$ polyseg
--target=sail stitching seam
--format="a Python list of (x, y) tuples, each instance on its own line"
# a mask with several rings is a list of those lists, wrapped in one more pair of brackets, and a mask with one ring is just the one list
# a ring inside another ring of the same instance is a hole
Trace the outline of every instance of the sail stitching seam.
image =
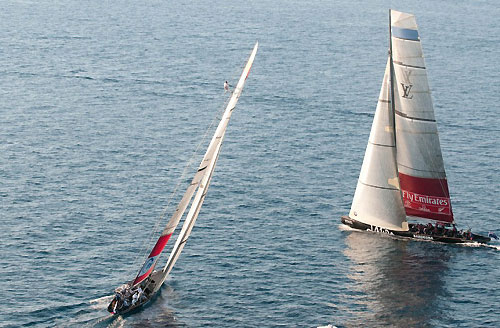
[[(399, 161), (397, 164), (409, 169), (417, 171), (424, 172), (437, 173), (445, 175), (446, 174), (445, 171), (436, 171), (424, 170), (418, 169), (408, 166), (405, 165), (400, 163)], [(441, 179), (446, 179), (444, 178), (438, 178)]]
[(370, 141), (368, 142), (371, 144), (377, 146), (386, 147), (393, 148), (396, 146), (392, 145), (386, 145), (382, 144), (374, 143)]
[(432, 119), (428, 119), (413, 117), (409, 116), (406, 114), (396, 110), (395, 112), (400, 116), (409, 119), (422, 121), (431, 122), (435, 122), (437, 121)]
[(396, 188), (382, 187), (373, 185), (365, 183), (361, 181), (358, 181), (362, 184), (366, 186), (367, 186), (380, 189), (389, 190), (400, 190)]
[(427, 69), (424, 67), (414, 65), (404, 64), (403, 62), (397, 61), (393, 61), (393, 63), (398, 65), (412, 68), (423, 69)]

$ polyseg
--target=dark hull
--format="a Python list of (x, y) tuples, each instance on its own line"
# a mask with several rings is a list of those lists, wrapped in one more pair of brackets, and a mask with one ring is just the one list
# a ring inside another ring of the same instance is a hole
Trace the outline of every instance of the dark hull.
[[(342, 216), (341, 219), (342, 223), (352, 228), (363, 231), (370, 231), (382, 233), (398, 237), (416, 240), (420, 240), (447, 243), (454, 244), (475, 242), (484, 244), (492, 240), (488, 237), (475, 234), (471, 234), (470, 238), (468, 239), (461, 236), (453, 237), (444, 235), (432, 234), (426, 234), (417, 232), (407, 231), (398, 231), (382, 228), (375, 226), (369, 225), (358, 221), (347, 216)], [(409, 224), (410, 228), (412, 227), (412, 224)]]
[(113, 311), (116, 299), (116, 298), (109, 304), (107, 310), (114, 315), (118, 315), (131, 314), (139, 311), (143, 308), (149, 303), (156, 298), (156, 297), (160, 292), (160, 286), (157, 285), (161, 278), (161, 272), (156, 272), (156, 271), (152, 273), (151, 278), (148, 282), (144, 289), (144, 297), (136, 302), (135, 304), (127, 307), (117, 308), (114, 313)]
[(117, 312), (113, 312), (114, 303), (112, 301), (108, 306), (108, 312), (113, 313), (111, 314), (118, 315), (131, 314), (137, 312), (147, 305), (152, 299), (154, 299), (157, 293), (154, 293), (149, 297), (141, 301), (139, 301), (133, 305), (126, 308), (127, 309), (120, 309), (115, 311)]

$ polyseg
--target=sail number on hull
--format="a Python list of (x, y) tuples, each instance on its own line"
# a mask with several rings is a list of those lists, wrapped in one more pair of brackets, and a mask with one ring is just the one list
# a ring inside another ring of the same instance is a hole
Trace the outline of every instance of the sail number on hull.
[(375, 232), (382, 233), (390, 235), (394, 235), (390, 230), (383, 228), (371, 225), (370, 224), (370, 228), (368, 228), (365, 230)]

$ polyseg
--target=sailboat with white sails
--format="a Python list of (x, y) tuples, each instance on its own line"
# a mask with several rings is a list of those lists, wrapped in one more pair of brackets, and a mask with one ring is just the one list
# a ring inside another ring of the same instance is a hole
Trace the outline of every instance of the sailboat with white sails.
[[(342, 223), (356, 229), (380, 232), (403, 237), (450, 243), (459, 243), (470, 242), (487, 243), (491, 238), (471, 233), (457, 231), (455, 227), (448, 186), (439, 139), (437, 127), (418, 29), (414, 15), (397, 11), (389, 10), (390, 49), (384, 77), (368, 143), (357, 186), (349, 214), (341, 218)], [(428, 220), (424, 224), (408, 222), (407, 217)]]
[[(189, 237), (197, 218), (206, 195), (220, 153), (221, 147), (229, 121), (242, 92), (246, 80), (248, 76), (257, 52), (258, 46), (258, 41), (253, 49), (236, 86), (233, 91), (223, 114), (199, 167), (186, 191), (149, 255), (134, 280), (119, 287), (115, 290), (115, 295), (107, 310), (113, 314), (123, 314), (131, 311), (149, 302), (161, 287), (180, 255)], [(156, 272), (155, 267), (161, 254), (180, 221), (191, 201), (191, 206), (185, 219), (181, 230), (164, 268)]]

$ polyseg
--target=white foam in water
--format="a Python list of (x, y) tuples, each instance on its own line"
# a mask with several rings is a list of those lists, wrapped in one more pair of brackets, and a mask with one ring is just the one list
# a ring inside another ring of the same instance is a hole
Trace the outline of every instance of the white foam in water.
[(319, 326), (316, 328), (337, 328), (337, 327), (331, 324), (329, 324), (325, 326)]
[(500, 245), (486, 244), (477, 243), (473, 242), (468, 242), (470, 243), (462, 243), (457, 245), (459, 245), (469, 247), (483, 247), (490, 248), (498, 250), (500, 250)]
[(343, 231), (360, 231), (360, 230), (352, 228), (344, 224), (339, 224), (339, 229)]
[(121, 328), (125, 326), (125, 324), (126, 320), (125, 320), (120, 316), (119, 316), (107, 327), (112, 328)]
[(491, 248), (496, 250), (500, 250), (500, 245), (496, 244), (482, 244), (481, 246), (488, 248)]
[(89, 306), (93, 309), (99, 310), (100, 309), (106, 308), (111, 301), (113, 297), (113, 295), (108, 295), (110, 296), (106, 296), (92, 300), (89, 301), (89, 302), (91, 306)]

